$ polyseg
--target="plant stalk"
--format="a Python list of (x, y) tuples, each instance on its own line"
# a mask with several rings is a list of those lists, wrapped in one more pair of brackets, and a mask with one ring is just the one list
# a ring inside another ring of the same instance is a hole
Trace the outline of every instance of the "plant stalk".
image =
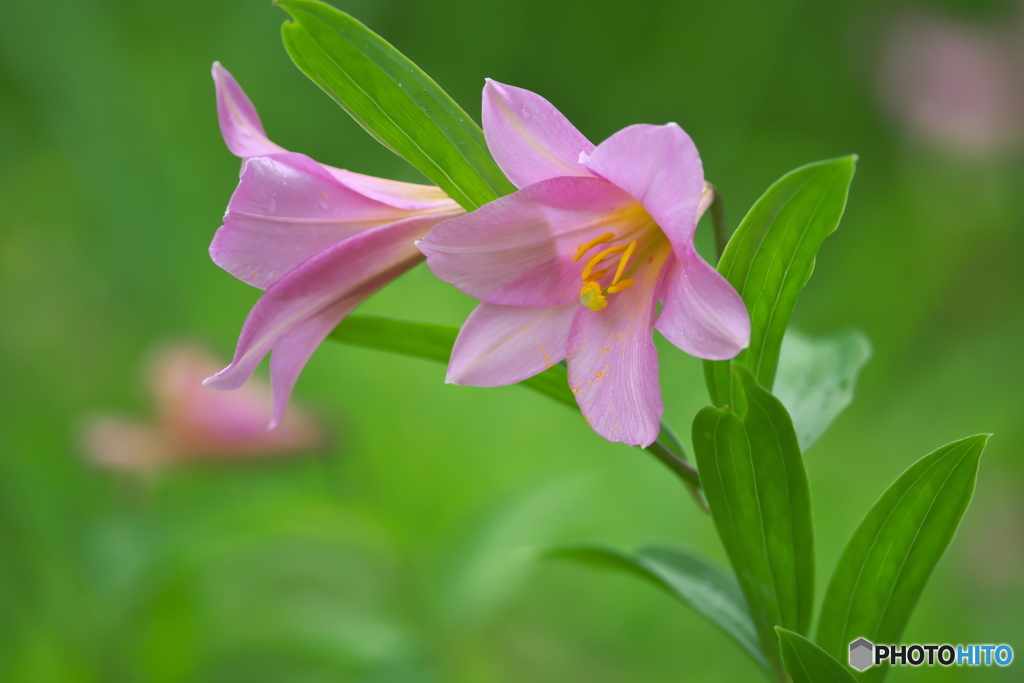
[(725, 217), (723, 200), (720, 193), (714, 185), (708, 183), (714, 193), (714, 198), (710, 206), (717, 256), (720, 261), (730, 238)]

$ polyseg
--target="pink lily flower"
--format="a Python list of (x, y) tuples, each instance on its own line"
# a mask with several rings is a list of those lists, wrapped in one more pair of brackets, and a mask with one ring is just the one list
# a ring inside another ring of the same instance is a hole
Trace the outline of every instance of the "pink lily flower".
[(652, 330), (655, 326), (670, 342), (693, 356), (715, 360), (730, 359), (749, 344), (750, 322), (745, 306), (734, 288), (695, 252), (692, 242), (697, 223), (714, 196), (704, 182), (702, 163), (692, 140), (677, 124), (627, 126), (595, 147), (550, 103), (534, 93), (488, 80), (483, 93), (483, 128), (491, 154), (519, 191), (439, 225), (418, 243), (433, 274), (482, 302), (465, 322), (454, 348), (446, 379), (451, 383), (491, 387), (519, 382), (566, 358), (569, 381), (584, 416), (598, 434), (608, 440), (647, 447), (657, 438), (663, 409)]
[(221, 132), (229, 149), (244, 160), (240, 182), (230, 201), (223, 225), (217, 232), (209, 250), (213, 261), (241, 280), (265, 291), (244, 322), (232, 364), (203, 383), (221, 391), (240, 388), (265, 356), (272, 351), (270, 366), (273, 402), (271, 429), (281, 420), (298, 376), (311, 354), (337, 324), (367, 297), (424, 259), (414, 244), (439, 222), (463, 212), (440, 188), (375, 178), (323, 165), (304, 155), (288, 152), (268, 139), (254, 107), (236, 81), (218, 62), (213, 67)]
[(264, 382), (252, 381), (235, 393), (216, 393), (203, 389), (198, 382), (220, 367), (220, 361), (200, 347), (178, 344), (160, 350), (146, 359), (145, 367), (148, 392), (155, 401), (154, 419), (145, 421), (108, 414), (93, 417), (87, 421), (82, 435), (84, 448), (91, 462), (112, 469), (128, 471), (148, 471), (167, 465), (196, 461), (244, 461), (287, 454), (322, 450), (328, 443), (327, 435), (317, 420), (301, 408), (292, 410), (277, 430), (266, 430), (266, 414), (271, 408), (271, 390)]

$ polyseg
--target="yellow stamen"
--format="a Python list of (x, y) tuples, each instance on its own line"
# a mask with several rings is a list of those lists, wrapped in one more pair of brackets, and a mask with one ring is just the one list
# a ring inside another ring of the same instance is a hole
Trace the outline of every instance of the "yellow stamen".
[(635, 283), (634, 279), (630, 278), (621, 281), (608, 287), (607, 292), (609, 294), (614, 294), (622, 291), (634, 285)]
[(629, 261), (637, 246), (637, 241), (633, 240), (626, 248), (620, 259), (619, 264), (611, 285), (615, 285), (621, 277)]
[(605, 243), (615, 238), (615, 233), (605, 233), (581, 246), (579, 248), (573, 259), (573, 262), (578, 262), (587, 251), (599, 244)]
[(602, 279), (608, 273), (608, 269), (601, 269), (601, 270), (591, 273), (587, 281), (598, 281)]
[(580, 300), (583, 305), (595, 311), (599, 311), (607, 306), (607, 300), (601, 291), (600, 285), (596, 282), (590, 281), (585, 284), (581, 290)]
[(591, 258), (586, 265), (582, 273), (582, 278), (585, 280), (591, 279), (590, 276), (594, 268), (602, 262), (627, 249), (628, 247), (624, 245), (618, 245), (606, 249), (600, 252)]

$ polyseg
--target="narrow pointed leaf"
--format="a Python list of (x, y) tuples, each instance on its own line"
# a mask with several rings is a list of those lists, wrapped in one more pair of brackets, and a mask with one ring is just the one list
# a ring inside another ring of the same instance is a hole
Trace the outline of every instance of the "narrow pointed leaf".
[[(825, 238), (835, 230), (845, 209), (849, 186), (853, 176), (856, 157), (851, 156), (805, 165), (783, 176), (755, 203), (730, 240), (718, 265), (718, 270), (737, 289), (748, 309), (751, 319), (750, 345), (734, 359), (750, 368), (760, 384), (768, 390), (772, 389), (783, 336), (799, 294), (812, 273), (816, 255)], [(705, 375), (712, 403), (719, 407), (730, 402), (731, 381), (729, 369), (731, 361), (705, 361)]]
[(784, 663), (793, 683), (856, 683), (856, 679), (846, 667), (826, 652), (803, 636), (781, 627), (776, 627), (779, 638)]
[(735, 386), (733, 407), (702, 409), (693, 422), (693, 445), (703, 488), (718, 532), (742, 588), (768, 659), (778, 671), (782, 669), (774, 626), (779, 625), (799, 633), (807, 633), (812, 616), (814, 585), (813, 533), (809, 487), (795, 431), (782, 403), (759, 385), (746, 367), (736, 364), (733, 369)]
[(806, 452), (841, 412), (852, 402), (858, 374), (871, 357), (871, 346), (866, 336), (858, 330), (848, 329), (826, 337), (818, 338), (807, 336), (790, 329), (785, 333), (773, 392), (786, 407), (792, 419), (802, 451)]
[[(376, 349), (442, 363), (448, 363), (459, 329), (455, 326), (409, 321), (373, 316), (348, 316), (331, 332), (330, 337), (336, 341), (366, 348)], [(576, 411), (578, 407), (575, 397), (568, 384), (566, 367), (564, 361), (519, 383)], [(678, 439), (667, 426), (663, 425), (656, 444), (661, 444), (680, 458), (685, 460), (685, 451)]]
[(600, 544), (573, 544), (557, 548), (547, 554), (552, 557), (567, 559), (592, 566), (620, 571), (634, 575), (666, 591), (692, 608), (728, 635), (738, 644), (764, 669), (768, 669), (767, 662), (761, 651), (759, 640), (743, 595), (734, 578), (718, 566), (702, 556), (684, 548), (653, 545), (632, 553)]
[(283, 40), (290, 57), (301, 70), (334, 99), (365, 129), (386, 146), (408, 161), (468, 211), (515, 190), (489, 155), (481, 129), (431, 78), (387, 42), (352, 17), (326, 4), (312, 0), (276, 0), (293, 18), (282, 27)]
[[(865, 516), (842, 553), (825, 595), (816, 642), (839, 660), (846, 655), (851, 642), (861, 637), (875, 643), (897, 643), (929, 577), (954, 536), (973, 495), (980, 459), (989, 435), (976, 435), (944, 446), (915, 463), (890, 486)], [(888, 667), (873, 667), (857, 676), (858, 680), (876, 682), (884, 679)]]
[[(330, 336), (334, 340), (361, 347), (376, 349), (443, 363), (448, 363), (454, 343), (460, 330), (455, 326), (400, 320), (374, 316), (349, 316), (334, 329)], [(556, 364), (544, 372), (518, 383), (574, 409), (578, 409), (574, 396), (568, 385), (566, 367), (562, 364)]]

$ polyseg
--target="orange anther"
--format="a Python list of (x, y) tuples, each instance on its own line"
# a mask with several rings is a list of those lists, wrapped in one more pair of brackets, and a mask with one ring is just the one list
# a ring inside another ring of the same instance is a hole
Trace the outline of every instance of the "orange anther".
[(621, 281), (608, 287), (607, 292), (609, 294), (614, 294), (622, 291), (634, 285), (635, 283), (634, 279), (630, 278)]
[(600, 252), (591, 258), (586, 265), (582, 273), (582, 279), (588, 280), (594, 268), (602, 262), (609, 259), (615, 255), (622, 252), (628, 248), (626, 245), (618, 245), (608, 248)]
[(578, 248), (577, 252), (573, 259), (574, 263), (580, 260), (584, 254), (595, 246), (610, 241), (615, 238), (615, 233), (605, 233), (591, 240)]
[(629, 261), (636, 248), (637, 242), (635, 239), (626, 247), (620, 259), (619, 264), (611, 285), (615, 285), (621, 277)]

